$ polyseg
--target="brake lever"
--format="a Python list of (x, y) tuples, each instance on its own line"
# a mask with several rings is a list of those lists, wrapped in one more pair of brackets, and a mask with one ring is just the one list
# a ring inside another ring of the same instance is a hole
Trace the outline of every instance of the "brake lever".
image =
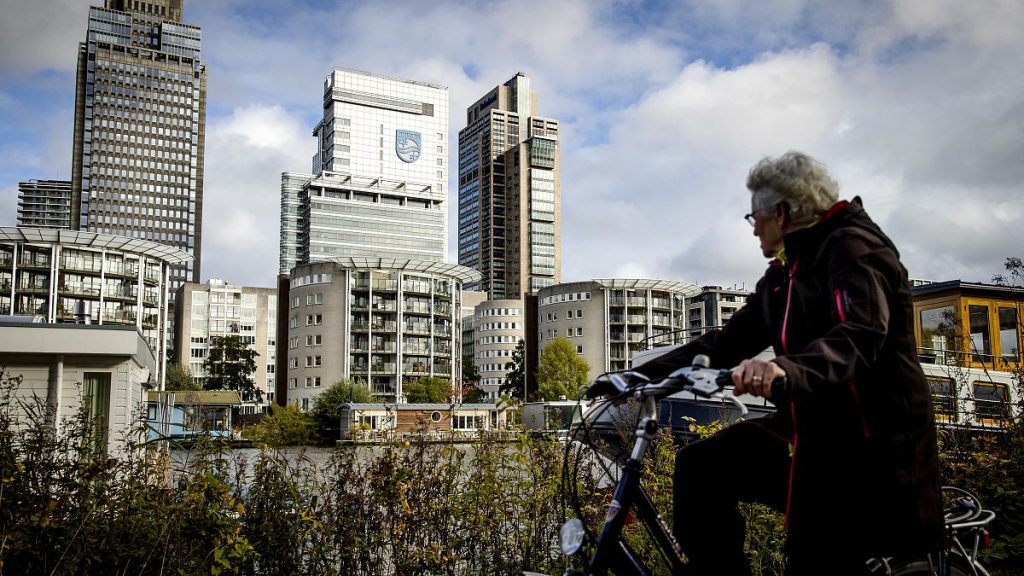
[(721, 393), (722, 398), (728, 400), (739, 409), (742, 417), (747, 416), (749, 411), (747, 406), (741, 401), (733, 394), (732, 390), (723, 389)]

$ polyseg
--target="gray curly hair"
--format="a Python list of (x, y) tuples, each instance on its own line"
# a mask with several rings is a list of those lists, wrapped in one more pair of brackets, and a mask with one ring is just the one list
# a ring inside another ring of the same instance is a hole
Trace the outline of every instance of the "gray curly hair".
[(758, 210), (765, 210), (784, 202), (789, 208), (789, 215), (793, 223), (802, 223), (809, 222), (827, 211), (838, 200), (838, 183), (829, 176), (824, 164), (801, 152), (790, 151), (777, 158), (766, 157), (757, 163), (750, 171), (747, 181), (747, 188), (753, 193), (754, 207)]

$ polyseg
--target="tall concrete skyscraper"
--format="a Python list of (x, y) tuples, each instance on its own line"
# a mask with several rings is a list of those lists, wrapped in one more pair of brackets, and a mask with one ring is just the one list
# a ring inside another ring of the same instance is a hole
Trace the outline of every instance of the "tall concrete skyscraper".
[(207, 76), (201, 57), (201, 28), (182, 22), (182, 0), (105, 0), (103, 7), (90, 7), (87, 38), (79, 45), (71, 194), (71, 228), (128, 236), (168, 244), (192, 254), (194, 261), (172, 268), (171, 287), (187, 281), (198, 282), (200, 275), (206, 92)]
[(513, 78), (484, 95), (467, 110), (467, 125), (459, 134), (459, 264), (478, 270), (483, 278), (480, 285), (468, 288), (487, 292), (491, 298), (518, 298), (561, 281), (560, 243), (560, 177), (557, 120), (537, 116), (536, 93), (531, 90), (529, 78), (519, 72)]
[(342, 257), (381, 257), (443, 262), (446, 252), (447, 211), (446, 192), (448, 141), (448, 91), (446, 87), (352, 70), (336, 68), (324, 79), (323, 117), (312, 132), (318, 143), (310, 174), (287, 172), (282, 174), (282, 214), (280, 248), (280, 272), (285, 275), (296, 265)]

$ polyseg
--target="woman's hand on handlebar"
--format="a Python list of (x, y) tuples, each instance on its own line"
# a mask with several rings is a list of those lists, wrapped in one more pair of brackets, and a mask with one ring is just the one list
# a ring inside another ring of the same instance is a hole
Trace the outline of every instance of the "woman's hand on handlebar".
[(773, 362), (756, 359), (748, 359), (741, 362), (737, 367), (732, 370), (732, 381), (735, 387), (734, 394), (739, 395), (744, 393), (760, 397), (770, 397), (772, 392), (772, 384), (776, 379), (785, 378), (786, 374), (782, 368)]

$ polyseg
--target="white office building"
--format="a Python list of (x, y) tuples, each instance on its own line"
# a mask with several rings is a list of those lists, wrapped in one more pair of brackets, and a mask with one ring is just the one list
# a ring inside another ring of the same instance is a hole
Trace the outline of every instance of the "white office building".
[(287, 172), (282, 174), (282, 210), (280, 272), (287, 275), (296, 265), (342, 257), (389, 257), (442, 262), (446, 256), (447, 220), (446, 183), (448, 168), (448, 90), (443, 86), (336, 68), (324, 79), (323, 118), (312, 131), (317, 143), (310, 174)]
[(244, 397), (243, 413), (262, 412), (274, 400), (275, 389), (277, 310), (277, 290), (273, 288), (250, 287), (231, 284), (219, 279), (211, 279), (205, 284), (185, 283), (176, 291), (175, 356), (180, 366), (187, 367), (200, 384), (206, 379), (205, 362), (209, 355), (212, 339), (217, 337), (236, 336), (257, 353), (256, 370), (252, 377), (256, 388), (263, 393), (262, 403)]

